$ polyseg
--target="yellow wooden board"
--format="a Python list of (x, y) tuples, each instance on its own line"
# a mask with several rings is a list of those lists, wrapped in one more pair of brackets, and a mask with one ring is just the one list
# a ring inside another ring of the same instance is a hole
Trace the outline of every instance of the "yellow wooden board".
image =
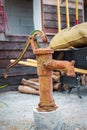
[(85, 69), (75, 68), (75, 72), (83, 74), (87, 74), (87, 70)]
[[(20, 61), (17, 63), (23, 65), (28, 66), (37, 67), (37, 61), (32, 61), (31, 63), (31, 60), (27, 60), (29, 61)], [(13, 60), (10, 60), (11, 64), (12, 63), (16, 60), (11, 59)]]
[[(25, 61), (20, 61), (17, 63), (23, 65), (28, 66), (37, 67), (37, 61), (32, 59), (28, 59)], [(87, 74), (87, 70), (85, 69), (75, 68), (75, 71), (76, 73)], [(11, 64), (12, 63), (16, 60), (11, 59), (13, 60), (10, 60)]]

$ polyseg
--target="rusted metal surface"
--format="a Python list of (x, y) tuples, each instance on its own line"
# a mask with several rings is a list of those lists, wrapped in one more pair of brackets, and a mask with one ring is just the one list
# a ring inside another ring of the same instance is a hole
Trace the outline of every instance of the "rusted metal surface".
[(46, 48), (40, 48), (42, 49), (38, 49), (34, 50), (34, 54), (36, 54), (37, 60), (37, 72), (39, 77), (40, 89), (40, 102), (37, 109), (39, 110), (37, 111), (51, 111), (57, 109), (57, 107), (53, 98), (53, 92), (52, 77), (52, 70), (58, 69), (67, 70), (67, 75), (71, 76), (75, 76), (74, 65), (74, 61), (69, 62), (67, 61), (60, 61), (52, 60), (52, 55), (54, 51), (52, 49)]
[(36, 39), (36, 36), (39, 34), (44, 44), (45, 43), (47, 42), (47, 38), (45, 34), (43, 32), (36, 30), (33, 34), (29, 36), (27, 41), (25, 47), (22, 52), (19, 56), (15, 61), (15, 63), (14, 61), (12, 65), (12, 63), (8, 65), (6, 69), (4, 74), (5, 74), (6, 77), (7, 75), (7, 70), (9, 69), (18, 63), (26, 52), (28, 48), (30, 45), (31, 44), (33, 51), (33, 52), (36, 56), (37, 60), (37, 73), (39, 78), (40, 88), (39, 87), (40, 95), (40, 101), (37, 108), (38, 111), (52, 111), (57, 109), (58, 107), (55, 103), (54, 99), (53, 98), (53, 92), (52, 75), (52, 70), (59, 69), (63, 69), (61, 70), (66, 69), (67, 71), (67, 75), (73, 76), (75, 75), (74, 66), (74, 61), (69, 62), (67, 61), (60, 61), (52, 60), (52, 54), (54, 53), (53, 49), (47, 48), (39, 48), (39, 45)]
[(52, 77), (52, 70), (49, 69), (44, 66), (44, 63), (50, 60), (52, 60), (52, 55), (53, 51), (52, 49), (44, 48), (40, 48), (42, 49), (38, 49), (34, 50), (34, 54), (36, 54), (37, 60), (37, 67), (38, 65), (37, 70), (37, 72), (39, 77), (40, 89), (40, 102), (37, 109), (39, 110), (37, 111), (51, 111), (56, 109), (57, 107), (54, 101), (53, 96), (53, 92)]
[(61, 70), (65, 70), (67, 75), (70, 76), (75, 76), (74, 63), (76, 62), (72, 60), (71, 62), (67, 61), (60, 61), (56, 60), (52, 60), (44, 63), (45, 67), (47, 67), (49, 69), (54, 70), (58, 69)]

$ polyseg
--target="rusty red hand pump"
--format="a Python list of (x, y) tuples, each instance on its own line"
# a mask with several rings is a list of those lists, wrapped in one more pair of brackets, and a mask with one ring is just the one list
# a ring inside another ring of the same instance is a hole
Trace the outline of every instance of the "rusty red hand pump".
[[(74, 62), (62, 61), (52, 60), (52, 55), (54, 52), (54, 50), (49, 48), (38, 48), (37, 44), (34, 44), (34, 41), (32, 36), (30, 39), (33, 50), (33, 52), (36, 56), (37, 60), (37, 72), (39, 79), (40, 87), (39, 91), (40, 89), (40, 103), (39, 103), (37, 108), (39, 112), (40, 111), (52, 111), (57, 109), (58, 107), (55, 103), (54, 99), (53, 98), (53, 91), (52, 76), (52, 71), (56, 69), (66, 69), (67, 71), (67, 75), (74, 76), (75, 76), (74, 66)], [(35, 45), (37, 46), (34, 46)]]
[(5, 77), (7, 77), (7, 70), (17, 64), (21, 59), (27, 50), (30, 44), (32, 45), (33, 52), (36, 56), (37, 60), (37, 72), (39, 79), (40, 87), (39, 91), (40, 89), (40, 101), (37, 108), (38, 111), (53, 111), (57, 109), (58, 107), (55, 103), (54, 99), (53, 98), (53, 92), (52, 75), (52, 71), (56, 69), (68, 70), (67, 71), (67, 75), (70, 76), (75, 76), (74, 66), (74, 62), (72, 60), (71, 62), (67, 61), (60, 61), (54, 60), (52, 59), (52, 55), (54, 52), (54, 50), (49, 48), (37, 48), (39, 47), (38, 43), (36, 39), (36, 35), (39, 34), (41, 37), (43, 42), (47, 42), (47, 38), (44, 33), (43, 33), (40, 31), (36, 31), (31, 35), (29, 36), (24, 49), (17, 59), (16, 59), (14, 63), (9, 64), (5, 70), (5, 74), (4, 72)]

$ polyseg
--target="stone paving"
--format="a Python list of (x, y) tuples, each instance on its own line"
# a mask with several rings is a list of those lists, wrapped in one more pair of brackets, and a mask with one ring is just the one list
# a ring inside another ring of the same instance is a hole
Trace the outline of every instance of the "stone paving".
[[(33, 109), (36, 108), (39, 102), (39, 96), (35, 95), (24, 94), (20, 93), (17, 91), (12, 91), (8, 92), (0, 93), (0, 106), (2, 106), (2, 109), (0, 109), (0, 130), (34, 130), (33, 112)], [(78, 98), (77, 93), (75, 89), (69, 94), (68, 95), (65, 91), (64, 93), (56, 92), (53, 93), (54, 99), (56, 103), (59, 107), (61, 111), (63, 125), (62, 123), (62, 129), (60, 130), (87, 130), (87, 87), (83, 88), (81, 90), (82, 99)], [(8, 105), (9, 106), (7, 106), (1, 102), (2, 101)], [(49, 128), (48, 130), (50, 130)]]

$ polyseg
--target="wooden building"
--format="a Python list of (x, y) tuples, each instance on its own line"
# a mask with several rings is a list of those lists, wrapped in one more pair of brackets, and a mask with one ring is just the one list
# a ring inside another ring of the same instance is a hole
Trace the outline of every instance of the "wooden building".
[[(28, 67), (20, 65), (17, 65), (9, 70), (8, 75), (10, 76), (6, 79), (4, 79), (3, 76), (4, 69), (9, 63), (11, 58), (12, 59), (16, 59), (22, 50), (24, 46), (28, 36), (32, 31), (37, 29), (42, 30), (45, 32), (48, 37), (50, 43), (51, 38), (58, 32), (57, 17), (57, 7), (56, 0), (0, 0), (0, 85), (7, 84), (8, 84), (8, 87), (3, 90), (17, 90), (18, 84), (20, 84), (21, 80), (23, 77), (28, 79), (29, 78), (37, 76), (36, 72), (36, 68), (32, 67)], [(82, 0), (77, 0), (79, 1), (78, 5), (79, 15), (79, 23), (81, 23), (85, 21), (87, 21), (87, 15), (86, 17), (87, 11), (87, 2)], [(69, 10), (70, 22), (70, 26), (74, 26), (75, 24), (75, 0), (69, 0)], [(60, 0), (61, 14), (61, 29), (66, 28), (66, 7), (65, 9), (66, 3), (65, 5), (65, 0)], [(32, 50), (30, 47), (23, 59), (23, 60), (27, 58), (35, 58), (35, 55), (33, 55)], [(0, 90), (0, 91), (4, 91), (2, 90)], [(8, 22), (7, 20), (8, 17)], [(7, 17), (6, 15), (7, 13)], [(4, 20), (3, 18), (4, 16)]]

